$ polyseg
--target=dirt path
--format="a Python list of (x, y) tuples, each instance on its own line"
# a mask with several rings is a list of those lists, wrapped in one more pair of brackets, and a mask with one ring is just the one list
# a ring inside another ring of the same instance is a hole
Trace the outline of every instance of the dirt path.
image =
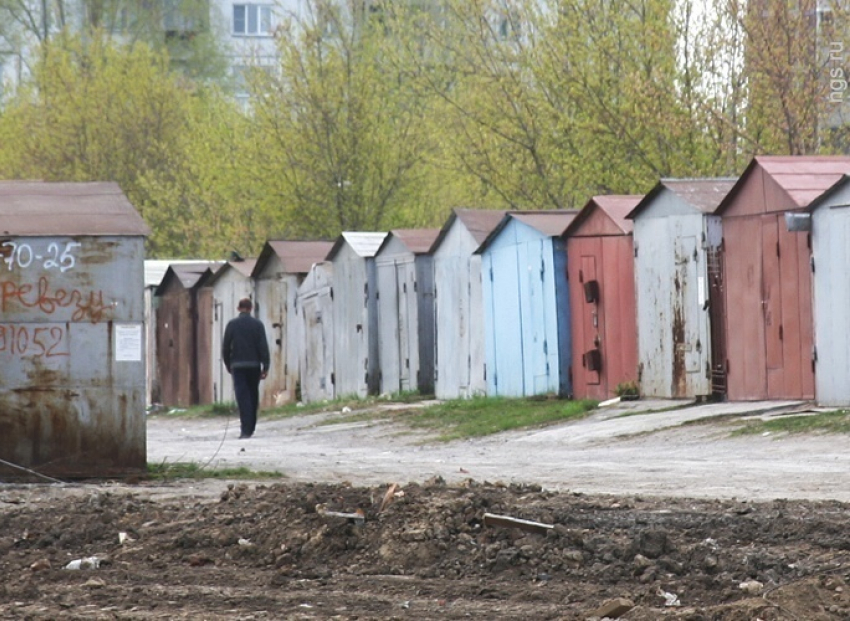
[(734, 415), (777, 416), (800, 408), (797, 402), (707, 404), (623, 418), (624, 413), (671, 408), (676, 402), (642, 401), (601, 410), (585, 420), (532, 431), (510, 432), (487, 438), (451, 443), (436, 443), (391, 421), (321, 424), (340, 415), (322, 414), (279, 420), (260, 420), (254, 439), (238, 441), (238, 420), (192, 420), (153, 416), (148, 421), (148, 461), (153, 462), (191, 462), (223, 467), (245, 466), (255, 470), (279, 471), (295, 482), (348, 482), (358, 485), (419, 482), (438, 476), (451, 483), (467, 480), (536, 483), (549, 489), (611, 494), (621, 493), (702, 498), (772, 499), (777, 498), (850, 500), (850, 437), (837, 435), (765, 436), (730, 437), (725, 420)]
[[(668, 407), (670, 403), (644, 402), (600, 411), (580, 422), (462, 442), (434, 443), (391, 422), (326, 424), (334, 414), (261, 421), (254, 439), (239, 442), (235, 420), (184, 420), (154, 416), (149, 419), (149, 461), (182, 462), (280, 471), (289, 477), (275, 482), (176, 481), (168, 484), (90, 483), (71, 485), (0, 485), (0, 617), (12, 619), (211, 619), (335, 619), (340, 621), (398, 619), (517, 619), (587, 621), (612, 610), (626, 621), (754, 621), (836, 621), (850, 619), (850, 505), (838, 501), (850, 498), (850, 439), (844, 436), (730, 437), (730, 415), (779, 416), (798, 407), (791, 403), (707, 405), (623, 418), (624, 411)], [(533, 530), (505, 526), (504, 516), (537, 523)], [(64, 569), (70, 562), (94, 557), (83, 570)]]

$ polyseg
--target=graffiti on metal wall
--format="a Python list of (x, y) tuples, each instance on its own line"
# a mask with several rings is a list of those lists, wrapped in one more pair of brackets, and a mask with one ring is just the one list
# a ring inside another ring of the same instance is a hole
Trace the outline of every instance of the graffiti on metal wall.
[(36, 284), (28, 283), (18, 283), (14, 281), (0, 281), (0, 311), (6, 313), (13, 309), (13, 305), (28, 309), (37, 309), (46, 315), (51, 315), (59, 309), (68, 308), (74, 308), (71, 320), (76, 322), (88, 319), (93, 323), (97, 323), (102, 320), (105, 312), (111, 305), (104, 304), (103, 292), (94, 290), (84, 291), (77, 288), (69, 288), (55, 287), (47, 277), (41, 276)]
[(77, 260), (74, 251), (82, 245), (78, 242), (66, 242), (63, 247), (63, 243), (51, 242), (39, 249), (38, 245), (34, 246), (28, 243), (21, 243), (13, 241), (4, 241), (0, 246), (0, 253), (10, 272), (17, 267), (22, 268), (28, 268), (35, 265), (47, 270), (58, 270), (63, 273), (75, 267)]
[(0, 354), (9, 354), (15, 356), (29, 356), (50, 358), (70, 355), (66, 334), (66, 329), (64, 325), (7, 324), (0, 324)]
[[(81, 243), (74, 241), (38, 241), (28, 242), (5, 240), (0, 245), (0, 258), (6, 269), (0, 263), (0, 315), (5, 316), (26, 312), (26, 320), (0, 323), (0, 355), (19, 357), (45, 358), (66, 357), (70, 355), (68, 336), (69, 323), (48, 323), (60, 314), (72, 322), (88, 321), (94, 324), (112, 318), (108, 314), (112, 309), (112, 304), (104, 302), (103, 290), (83, 288), (68, 282), (62, 274), (79, 267)], [(36, 279), (26, 277), (27, 271), (42, 274)], [(3, 279), (3, 272), (12, 272), (8, 278)]]

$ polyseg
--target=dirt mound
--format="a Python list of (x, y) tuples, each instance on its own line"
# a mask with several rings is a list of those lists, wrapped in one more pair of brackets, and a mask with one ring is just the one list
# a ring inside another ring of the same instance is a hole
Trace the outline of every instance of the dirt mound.
[[(850, 521), (846, 505), (835, 502), (742, 502), (595, 496), (548, 492), (537, 486), (480, 484), (473, 481), (451, 487), (437, 480), (394, 490), (318, 484), (230, 485), (217, 501), (151, 500), (140, 490), (116, 494), (94, 487), (86, 494), (15, 504), (21, 498), (39, 494), (39, 487), (6, 495), (0, 516), (0, 569), (5, 577), (0, 590), (0, 613), (4, 618), (171, 619), (291, 618), (384, 619), (475, 618), (588, 619), (605, 604), (623, 598), (635, 605), (621, 617), (632, 620), (668, 619), (713, 620), (850, 619)], [(535, 523), (524, 528), (495, 525), (486, 513)], [(92, 557), (88, 569), (64, 569), (69, 562)]]

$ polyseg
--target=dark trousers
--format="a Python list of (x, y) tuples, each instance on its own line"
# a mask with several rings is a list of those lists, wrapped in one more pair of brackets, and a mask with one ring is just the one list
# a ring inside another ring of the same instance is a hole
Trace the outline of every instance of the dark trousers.
[(248, 368), (232, 368), (232, 376), (237, 404), (240, 413), (241, 431), (242, 436), (251, 436), (255, 431), (259, 401), (259, 386), (261, 370), (258, 366)]

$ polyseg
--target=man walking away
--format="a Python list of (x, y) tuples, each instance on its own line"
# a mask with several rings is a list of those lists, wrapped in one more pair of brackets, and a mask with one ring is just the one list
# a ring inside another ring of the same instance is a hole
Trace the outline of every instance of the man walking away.
[(239, 315), (227, 323), (222, 344), (222, 358), (228, 372), (232, 375), (236, 399), (240, 414), (241, 428), (240, 439), (247, 439), (253, 435), (256, 425), (259, 402), (259, 382), (267, 376), (270, 363), (269, 349), (264, 325), (261, 321), (251, 316), (253, 306), (250, 298), (242, 298), (238, 304)]

